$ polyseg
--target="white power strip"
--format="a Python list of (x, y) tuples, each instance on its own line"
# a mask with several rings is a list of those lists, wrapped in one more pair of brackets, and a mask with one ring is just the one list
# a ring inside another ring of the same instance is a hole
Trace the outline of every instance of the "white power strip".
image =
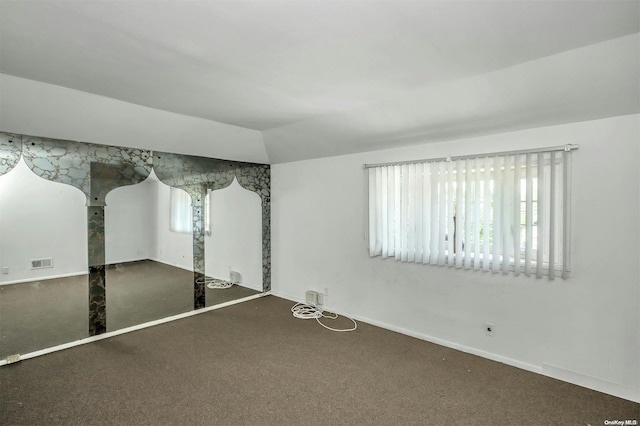
[(315, 291), (309, 290), (307, 291), (306, 292), (306, 297), (305, 299), (307, 304), (314, 305), (318, 305), (318, 299), (319, 293)]
[(307, 292), (306, 290), (306, 295), (305, 299), (306, 303), (312, 305), (316, 306), (320, 306), (324, 305), (324, 300), (325, 294), (317, 292), (312, 290), (308, 290)]

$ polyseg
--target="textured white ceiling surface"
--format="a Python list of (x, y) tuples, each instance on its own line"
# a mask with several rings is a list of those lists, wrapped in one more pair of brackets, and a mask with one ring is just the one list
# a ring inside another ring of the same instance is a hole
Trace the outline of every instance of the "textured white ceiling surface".
[[(614, 105), (610, 111), (584, 109), (584, 101), (612, 103), (607, 94), (618, 96), (634, 88), (628, 74), (638, 68), (632, 49), (638, 49), (639, 1), (176, 1), (95, 1), (24, 1), (0, 0), (0, 73), (83, 91), (140, 105), (261, 131), (272, 163), (387, 147), (400, 143), (426, 141), (473, 133), (468, 122), (463, 133), (451, 123), (478, 119), (478, 131), (491, 131), (491, 126), (515, 127), (635, 112), (633, 101)], [(619, 85), (599, 87), (591, 97), (581, 92), (602, 75), (612, 79), (619, 70), (623, 74)], [(552, 120), (534, 109), (558, 102), (558, 87), (579, 98), (561, 101)], [(577, 65), (595, 65), (605, 57), (618, 62), (615, 69), (579, 70)], [(516, 124), (499, 115), (514, 109), (520, 114)], [(626, 58), (610, 58), (609, 47), (596, 47), (610, 41), (611, 49)], [(477, 111), (485, 96), (493, 98), (488, 109)], [(534, 76), (534, 83), (528, 91), (526, 81)], [(519, 117), (530, 111), (531, 119)]]

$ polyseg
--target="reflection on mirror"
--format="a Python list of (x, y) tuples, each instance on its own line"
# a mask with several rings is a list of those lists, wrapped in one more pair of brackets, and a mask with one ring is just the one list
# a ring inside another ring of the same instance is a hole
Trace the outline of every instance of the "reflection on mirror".
[[(138, 149), (0, 133), (0, 358), (26, 353), (260, 293), (270, 290), (270, 167), (265, 165), (166, 153), (154, 153)], [(206, 221), (209, 234), (202, 231)], [(215, 191), (205, 198), (208, 189)]]
[(263, 288), (262, 265), (262, 218), (260, 197), (254, 192), (244, 189), (235, 178), (228, 187), (209, 193), (205, 204), (205, 273), (207, 282), (206, 295), (206, 305), (211, 306), (260, 293)]
[(23, 158), (14, 168), (0, 177), (0, 313), (0, 359), (15, 354), (25, 353), (88, 337), (88, 286), (86, 197), (80, 190), (71, 186), (46, 180), (35, 175), (27, 166)]
[(192, 237), (190, 233), (171, 231), (171, 191), (178, 191), (188, 197), (184, 191), (174, 189), (159, 181), (152, 170), (149, 177), (140, 184), (121, 187), (113, 190), (106, 196), (105, 219), (105, 235), (107, 332), (190, 311), (193, 309), (193, 258)]

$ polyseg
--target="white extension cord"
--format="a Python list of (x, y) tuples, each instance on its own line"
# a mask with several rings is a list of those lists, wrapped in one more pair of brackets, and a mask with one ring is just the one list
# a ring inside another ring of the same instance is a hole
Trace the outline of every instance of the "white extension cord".
[(352, 321), (354, 325), (353, 328), (345, 329), (338, 329), (332, 328), (324, 324), (320, 320), (320, 318), (337, 319), (339, 314), (326, 315), (323, 309), (314, 305), (302, 303), (296, 303), (291, 309), (294, 317), (300, 319), (315, 319), (320, 325), (329, 330), (337, 332), (347, 332), (357, 330), (357, 324), (355, 320), (349, 317), (345, 317)]
[(233, 282), (212, 278), (198, 278), (195, 283), (201, 284), (205, 284), (208, 288), (213, 289), (227, 289), (233, 286)]

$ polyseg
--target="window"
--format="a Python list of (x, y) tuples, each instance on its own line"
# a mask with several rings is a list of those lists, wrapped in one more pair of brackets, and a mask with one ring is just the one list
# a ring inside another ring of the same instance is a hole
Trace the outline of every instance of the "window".
[[(193, 221), (191, 199), (190, 195), (182, 189), (171, 187), (170, 190), (170, 230), (174, 232), (193, 234)], [(205, 198), (204, 207), (204, 226), (206, 235), (211, 235), (211, 210), (210, 206), (211, 190), (207, 190), (207, 194)]]
[(369, 247), (371, 256), (391, 257), (402, 261), (496, 272), (546, 276), (552, 279), (557, 275), (568, 278), (570, 270), (569, 223), (570, 151), (560, 152), (527, 153), (479, 158), (464, 158), (453, 161), (438, 161), (410, 164), (369, 167)]

